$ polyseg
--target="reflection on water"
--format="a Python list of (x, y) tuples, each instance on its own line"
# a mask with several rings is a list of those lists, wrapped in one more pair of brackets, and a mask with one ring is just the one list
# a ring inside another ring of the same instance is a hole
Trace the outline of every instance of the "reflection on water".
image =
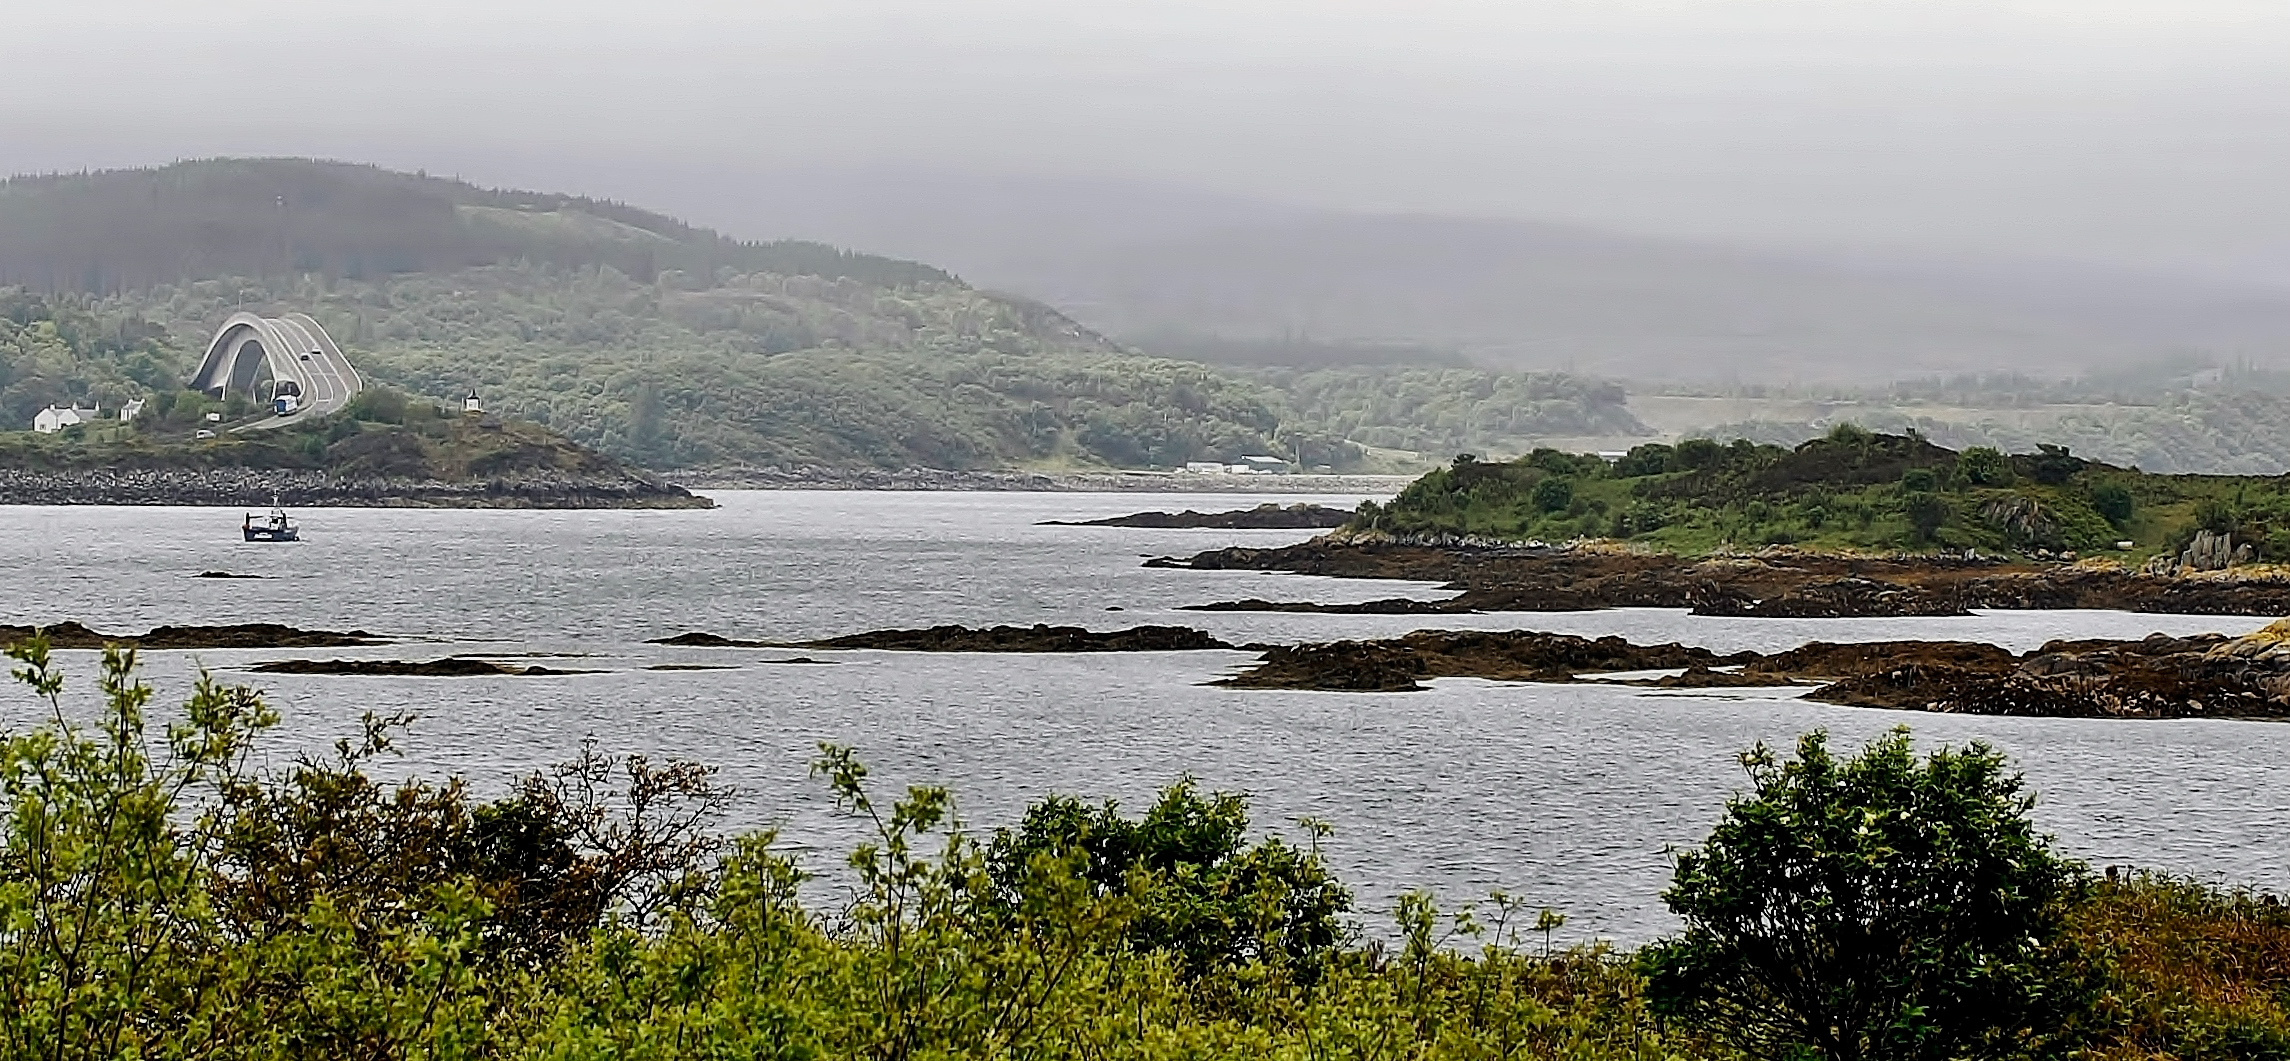
[[(404, 769), (463, 772), (485, 786), (569, 752), (590, 733), (609, 747), (708, 760), (743, 790), (742, 825), (780, 825), (795, 844), (837, 849), (849, 839), (805, 768), (818, 740), (857, 744), (885, 784), (948, 783), (975, 825), (1009, 822), (1028, 800), (1053, 789), (1138, 804), (1180, 773), (1251, 793), (1262, 825), (1313, 815), (1338, 825), (1331, 854), (1374, 911), (1403, 888), (1426, 886), (1456, 900), (1501, 887), (1570, 912), (1579, 931), (1637, 940), (1669, 925), (1658, 901), (1669, 846), (1699, 839), (1739, 784), (1738, 750), (1826, 726), (1847, 744), (1905, 722), (1925, 741), (1990, 740), (2020, 759), (2042, 799), (2038, 815), (2074, 854), (2280, 888), (2290, 884), (2276, 825), (2290, 808), (2290, 725), (2224, 722), (2116, 722), (1948, 717), (1829, 707), (1762, 690), (1678, 692), (1440, 680), (1430, 692), (1400, 695), (1234, 691), (1199, 684), (1247, 663), (1241, 652), (1038, 657), (814, 652), (833, 666), (770, 666), (785, 651), (666, 649), (642, 641), (689, 629), (776, 640), (937, 623), (1191, 624), (1235, 641), (1379, 636), (1424, 626), (1538, 629), (1771, 651), (1811, 639), (1964, 638), (2029, 648), (2051, 638), (2249, 630), (2257, 619), (2053, 612), (1887, 620), (1704, 619), (1662, 610), (1438, 617), (1188, 613), (1177, 605), (1240, 597), (1339, 600), (1441, 595), (1437, 586), (1140, 567), (1140, 557), (1301, 539), (1303, 532), (1034, 527), (1042, 519), (1254, 504), (1258, 498), (1121, 495), (724, 492), (716, 512), (502, 512), (325, 509), (298, 514), (311, 541), (288, 547), (233, 542), (237, 512), (217, 510), (0, 508), (9, 623), (79, 620), (104, 629), (258, 620), (374, 630), (439, 642), (334, 652), (153, 653), (152, 677), (179, 695), (195, 661), (227, 672), (259, 659), (320, 655), (414, 658), (464, 651), (584, 652), (611, 674), (463, 680), (260, 675), (287, 715), (287, 746), (310, 746), (344, 733), (364, 710), (419, 712)], [(736, 671), (649, 672), (634, 668), (665, 661), (741, 663)], [(278, 575), (258, 582), (189, 579), (212, 568)], [(11, 692), (0, 717), (21, 723), (35, 705)]]

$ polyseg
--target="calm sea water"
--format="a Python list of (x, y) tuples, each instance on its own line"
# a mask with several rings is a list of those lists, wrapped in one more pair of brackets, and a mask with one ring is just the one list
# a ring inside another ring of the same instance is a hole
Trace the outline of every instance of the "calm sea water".
[[(1424, 626), (1537, 629), (1771, 651), (1812, 639), (1967, 638), (2026, 649), (2053, 637), (2248, 631), (2264, 619), (2009, 611), (1953, 619), (1771, 620), (1697, 618), (1666, 610), (1436, 617), (1189, 613), (1178, 605), (1251, 596), (1326, 601), (1440, 595), (1435, 585), (1142, 568), (1144, 557), (1297, 541), (1307, 533), (1040, 527), (1038, 521), (1182, 507), (1217, 509), (1297, 497), (725, 491), (708, 512), (314, 510), (298, 514), (309, 541), (269, 546), (235, 542), (236, 509), (0, 507), (1, 621), (136, 631), (156, 624), (260, 621), (380, 631), (411, 643), (359, 650), (165, 652), (146, 657), (151, 680), (178, 699), (198, 665), (263, 686), (286, 714), (274, 759), (349, 733), (363, 711), (418, 713), (398, 770), (462, 774), (491, 789), (596, 737), (607, 749), (706, 760), (742, 791), (737, 825), (778, 828), (817, 870), (830, 871), (854, 835), (806, 770), (820, 740), (857, 745), (883, 785), (949, 784), (973, 826), (1002, 825), (1051, 790), (1139, 805), (1181, 774), (1249, 794), (1266, 830), (1308, 815), (1335, 823), (1331, 854), (1375, 921), (1402, 889), (1427, 888), (1456, 903), (1498, 887), (1569, 912), (1574, 933), (1640, 941), (1672, 925), (1659, 902), (1671, 848), (1701, 838), (1743, 780), (1734, 756), (1748, 746), (1826, 727), (1845, 745), (1907, 723), (1923, 742), (1992, 741), (2017, 758), (2041, 797), (2038, 816), (2074, 855), (2277, 889), (2290, 888), (2280, 823), (2290, 816), (2290, 725), (2230, 722), (2122, 722), (1953, 717), (1832, 707), (1794, 699), (1798, 689), (1678, 692), (1448, 680), (1409, 695), (1236, 691), (1203, 686), (1251, 660), (1237, 651), (1069, 656), (807, 653), (827, 665), (777, 664), (793, 651), (669, 649), (641, 642), (690, 629), (775, 641), (934, 623), (1186, 624), (1237, 642), (1384, 636)], [(297, 657), (425, 658), (467, 652), (579, 654), (549, 663), (604, 673), (545, 678), (411, 679), (243, 674), (255, 660)], [(16, 690), (0, 696), (0, 724), (35, 719), (39, 706)], [(657, 663), (731, 663), (732, 670), (648, 672)], [(214, 569), (275, 576), (241, 582), (190, 578)]]

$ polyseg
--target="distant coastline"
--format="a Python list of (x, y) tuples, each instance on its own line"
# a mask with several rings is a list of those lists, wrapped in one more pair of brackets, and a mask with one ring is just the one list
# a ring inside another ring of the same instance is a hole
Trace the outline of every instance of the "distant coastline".
[(1053, 472), (847, 469), (751, 467), (685, 469), (671, 474), (679, 484), (692, 489), (800, 489), (823, 490), (1090, 492), (1280, 494), (1393, 494), (1417, 477), (1409, 475), (1303, 474), (1220, 475), (1141, 471)]
[(715, 503), (681, 488), (641, 474), (591, 475), (553, 471), (527, 471), (481, 479), (454, 482), (406, 477), (345, 477), (318, 470), (221, 467), (41, 470), (0, 469), (0, 505), (220, 506), (241, 507), (279, 503), (291, 507), (594, 508), (709, 508)]

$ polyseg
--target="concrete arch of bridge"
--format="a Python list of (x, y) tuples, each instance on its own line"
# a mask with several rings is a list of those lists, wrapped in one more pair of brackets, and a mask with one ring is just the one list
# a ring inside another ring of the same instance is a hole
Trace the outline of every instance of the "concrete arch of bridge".
[(224, 397), (234, 394), (253, 396), (265, 372), (278, 383), (276, 391), (298, 397), (295, 409), (256, 426), (276, 426), (338, 411), (362, 389), (362, 379), (321, 325), (307, 314), (293, 313), (271, 318), (241, 311), (226, 319), (218, 329), (189, 384), (191, 388)]

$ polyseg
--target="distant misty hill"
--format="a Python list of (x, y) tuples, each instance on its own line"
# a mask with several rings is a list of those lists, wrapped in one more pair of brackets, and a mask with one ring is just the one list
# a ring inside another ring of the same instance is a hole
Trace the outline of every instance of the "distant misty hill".
[(1542, 437), (1644, 437), (1618, 386), (1580, 377), (1497, 373), (1464, 365), (1246, 369), (1140, 354), (1031, 299), (983, 290), (933, 266), (798, 241), (746, 243), (645, 210), (577, 196), (502, 190), (363, 166), (296, 160), (216, 160), (140, 170), (0, 181), (0, 429), (24, 430), (46, 406), (88, 402), (107, 409), (178, 387), (214, 327), (235, 308), (312, 313), (370, 377), (429, 398), (456, 399), (475, 387), (491, 409), (548, 426), (607, 453), (658, 468), (729, 464), (907, 468), (1163, 467), (1269, 453), (1343, 470), (1411, 465), (1415, 453), (1514, 452)]
[(703, 187), (687, 197), (728, 227), (795, 234), (932, 260), (978, 283), (1039, 297), (1094, 328), (1154, 351), (1239, 361), (1466, 361), (1503, 370), (1566, 370), (1646, 380), (1863, 382), (1956, 372), (2070, 373), (2195, 350), (2235, 357), (2290, 360), (2290, 289), (2181, 280), (2056, 264), (1935, 262), (1759, 251), (1519, 221), (1324, 212), (1137, 184), (1075, 180), (1015, 180), (868, 171), (777, 174), (742, 182), (751, 194), (734, 198)]
[(878, 283), (949, 281), (945, 272), (917, 263), (854, 253), (810, 241), (744, 242), (623, 204), (565, 195), (485, 189), (459, 181), (351, 164), (295, 159), (225, 159), (86, 174), (18, 177), (0, 181), (0, 284), (49, 293), (109, 294), (187, 279), (305, 275), (357, 279), (515, 263), (569, 267), (608, 266), (648, 283), (665, 270), (712, 278), (719, 270), (851, 278)]

